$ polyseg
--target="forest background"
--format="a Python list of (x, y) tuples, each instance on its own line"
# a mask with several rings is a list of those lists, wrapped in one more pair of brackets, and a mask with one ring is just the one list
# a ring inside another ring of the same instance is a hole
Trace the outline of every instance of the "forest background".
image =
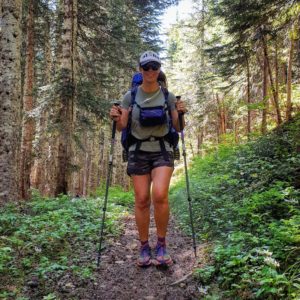
[[(185, 130), (197, 240), (213, 242), (207, 249), (211, 260), (202, 268), (194, 271), (203, 294), (212, 293), (211, 299), (223, 299), (227, 297), (246, 299), (299, 299), (300, 284), (299, 271), (299, 233), (300, 223), (299, 194), (300, 180), (299, 171), (300, 153), (299, 122), (300, 100), (300, 6), (298, 1), (268, 0), (249, 1), (221, 0), (193, 0), (193, 13), (184, 20), (179, 19), (168, 29), (166, 49), (160, 39), (164, 28), (160, 28), (160, 19), (165, 10), (177, 1), (167, 0), (91, 1), (71, 0), (0, 0), (0, 7), (0, 98), (0, 267), (1, 283), (5, 290), (0, 297), (21, 295), (25, 284), (33, 274), (41, 280), (40, 288), (45, 297), (53, 291), (48, 280), (70, 269), (77, 276), (91, 278), (94, 269), (90, 266), (79, 267), (83, 247), (94, 253), (99, 226), (99, 207), (103, 198), (93, 199), (103, 191), (107, 175), (108, 155), (111, 142), (111, 122), (107, 113), (114, 100), (119, 100), (130, 87), (132, 75), (137, 71), (138, 59), (141, 52), (150, 49), (160, 52), (164, 58), (163, 67), (168, 79), (169, 89), (187, 101), (188, 110)], [(180, 225), (190, 234), (189, 217), (186, 204), (185, 184), (179, 162), (175, 174), (177, 180), (171, 190), (172, 208)], [(132, 203), (132, 192), (125, 193), (112, 191), (113, 201), (106, 224), (107, 232), (116, 234), (115, 222)], [(120, 143), (116, 143), (112, 183), (129, 192), (131, 184), (125, 170)], [(215, 283), (222, 289), (215, 292)], [(82, 199), (74, 202), (75, 194)]]
[[(9, 200), (30, 198), (30, 191), (35, 188), (43, 195), (51, 196), (66, 193), (85, 196), (95, 191), (104, 181), (107, 174), (108, 150), (110, 143), (110, 123), (106, 114), (114, 98), (119, 100), (130, 85), (130, 80), (137, 68), (137, 58), (144, 49), (163, 50), (159, 36), (161, 28), (159, 18), (167, 7), (177, 1), (123, 1), (119, 0), (87, 2), (75, 0), (63, 1), (29, 1), (1, 1), (1, 97), (0, 158), (1, 162), (0, 199), (2, 203)], [(170, 89), (184, 97), (189, 105), (189, 112), (187, 131), (189, 152), (193, 155), (203, 155), (221, 142), (240, 143), (267, 132), (293, 116), (299, 109), (299, 4), (295, 1), (249, 1), (245, 4), (235, 1), (204, 1), (194, 1), (194, 11), (190, 18), (173, 25), (168, 34), (168, 43), (164, 65)], [(117, 144), (113, 182), (128, 189), (130, 185), (121, 156), (121, 147)]]

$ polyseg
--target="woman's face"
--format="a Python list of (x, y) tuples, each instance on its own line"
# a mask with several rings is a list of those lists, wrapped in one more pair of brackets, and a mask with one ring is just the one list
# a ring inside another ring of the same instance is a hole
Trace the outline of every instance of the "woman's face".
[(141, 73), (142, 71), (143, 81), (150, 83), (157, 82), (157, 80), (160, 70), (160, 64), (159, 64), (156, 62), (150, 62), (145, 65), (141, 67), (140, 68)]

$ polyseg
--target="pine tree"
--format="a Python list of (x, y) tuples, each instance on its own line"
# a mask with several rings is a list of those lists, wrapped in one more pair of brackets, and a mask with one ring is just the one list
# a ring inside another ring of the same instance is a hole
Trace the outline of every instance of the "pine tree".
[(26, 55), (24, 87), (23, 104), (23, 116), (22, 133), (21, 148), (20, 171), (20, 190), (22, 199), (29, 199), (30, 195), (29, 191), (30, 189), (30, 174), (33, 161), (32, 158), (32, 144), (34, 133), (34, 121), (33, 116), (31, 116), (33, 108), (34, 77), (34, 42), (35, 44), (34, 35), (34, 5), (33, 0), (29, 0), (28, 5), (27, 26), (27, 40)]
[(0, 3), (0, 18), (1, 22), (0, 39), (0, 52), (1, 56), (0, 75), (0, 129), (0, 193), (0, 204), (10, 200), (17, 200), (19, 195), (18, 182), (18, 156), (20, 137), (19, 133), (20, 127), (21, 84), (20, 52), (21, 32), (20, 28), (22, 5), (22, 0), (2, 0)]
[(62, 52), (60, 76), (61, 84), (61, 91), (60, 96), (61, 104), (59, 114), (60, 131), (58, 153), (57, 183), (56, 188), (56, 194), (64, 193), (65, 195), (68, 191), (68, 176), (70, 175), (70, 171), (72, 150), (72, 136), (74, 128), (75, 94), (76, 93), (75, 86), (75, 76), (76, 78), (75, 69), (76, 62), (75, 58), (77, 42), (77, 0), (64, 0), (64, 14), (62, 36)]

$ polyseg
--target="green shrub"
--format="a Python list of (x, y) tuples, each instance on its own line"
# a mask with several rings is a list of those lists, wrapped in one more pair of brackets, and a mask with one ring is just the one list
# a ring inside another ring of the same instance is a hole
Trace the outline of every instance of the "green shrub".
[[(49, 277), (53, 279), (61, 276), (66, 272), (71, 272), (75, 275), (84, 278), (91, 276), (95, 262), (86, 259), (87, 265), (82, 266), (82, 250), (91, 253), (96, 252), (96, 245), (99, 240), (99, 232), (102, 215), (103, 198), (92, 199), (78, 198), (72, 199), (66, 195), (55, 198), (45, 198), (39, 197), (37, 192), (34, 192), (33, 200), (16, 204), (10, 204), (0, 209), (0, 289), (5, 291), (6, 286), (13, 285), (17, 287), (14, 297), (20, 296), (21, 290), (27, 277), (38, 276), (40, 280), (46, 282)], [(115, 235), (119, 233), (121, 227), (118, 221), (126, 211), (125, 207), (109, 202), (107, 209), (105, 227), (105, 234)]]
[[(222, 146), (215, 152), (210, 154), (203, 159), (197, 158), (191, 163), (189, 171), (193, 210), (196, 233), (198, 239), (215, 241), (215, 248), (213, 254), (214, 265), (195, 270), (195, 276), (204, 284), (217, 282), (226, 297), (233, 299), (296, 299), (300, 294), (300, 168), (300, 115), (292, 121), (266, 136), (242, 146), (236, 147)], [(184, 178), (171, 188), (172, 208), (186, 232), (190, 233), (189, 217)]]
[[(133, 207), (134, 203), (134, 194), (132, 190), (126, 191), (120, 186), (116, 186), (109, 187), (108, 196), (109, 202), (111, 202), (118, 205), (121, 205), (128, 208)], [(96, 192), (96, 196), (103, 197), (105, 196), (105, 187), (103, 184), (102, 186), (98, 188)]]

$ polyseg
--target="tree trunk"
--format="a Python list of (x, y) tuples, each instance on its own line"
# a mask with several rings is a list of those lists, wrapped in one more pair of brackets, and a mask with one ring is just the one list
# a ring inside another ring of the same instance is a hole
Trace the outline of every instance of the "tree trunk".
[(70, 170), (72, 151), (71, 153), (72, 147), (71, 145), (72, 141), (72, 137), (74, 122), (74, 97), (75, 93), (74, 88), (74, 50), (75, 46), (74, 31), (74, 13), (76, 2), (72, 0), (64, 0), (64, 19), (63, 24), (62, 47), (61, 78), (62, 85), (61, 100), (61, 106), (59, 116), (61, 128), (58, 151), (58, 168), (57, 179), (56, 194), (62, 193), (66, 194), (68, 191), (68, 177), (70, 174)]
[(263, 82), (262, 103), (263, 101), (262, 117), (261, 130), (262, 134), (266, 134), (267, 130), (267, 120), (268, 102), (268, 72), (267, 67), (268, 69), (266, 57), (264, 55), (263, 70)]
[(216, 99), (218, 108), (219, 124), (220, 128), (219, 130), (221, 135), (226, 134), (226, 115), (224, 105), (223, 98), (221, 101), (217, 92), (216, 97)]
[(35, 125), (35, 140), (33, 143), (37, 145), (34, 148), (35, 158), (31, 173), (31, 177), (30, 181), (33, 188), (37, 189), (44, 194), (43, 188), (45, 184), (46, 176), (47, 173), (50, 168), (51, 162), (50, 165), (48, 161), (49, 143), (52, 141), (46, 140), (45, 133), (47, 129), (47, 123), (48, 115), (47, 111), (43, 111), (39, 117)]
[(201, 16), (200, 35), (201, 45), (200, 50), (201, 48), (200, 65), (203, 70), (204, 68), (204, 58), (205, 40), (205, 15), (206, 1), (204, 0), (202, 0)]
[(235, 143), (238, 144), (239, 142), (238, 130), (239, 122), (237, 119), (235, 122), (234, 120), (234, 131)]
[(263, 34), (261, 31), (261, 37), (264, 53), (266, 59), (270, 82), (273, 98), (274, 105), (276, 112), (277, 119), (277, 123), (279, 126), (282, 122), (282, 121), (279, 104), (278, 95), (274, 82), (272, 74), (271, 66), (269, 58), (267, 45)]
[(246, 60), (247, 78), (247, 134), (248, 140), (250, 139), (251, 127), (251, 110), (250, 106), (251, 102), (250, 87), (250, 69), (248, 57), (246, 54)]
[(34, 133), (35, 124), (34, 123), (34, 119), (31, 117), (29, 115), (33, 108), (33, 97), (34, 75), (34, 5), (33, 0), (29, 0), (29, 7), (27, 23), (27, 48), (25, 70), (24, 88), (23, 103), (23, 118), (22, 131), (21, 150), (20, 173), (20, 191), (22, 199), (30, 199), (30, 175), (32, 164), (32, 144)]
[(88, 149), (88, 145), (86, 143), (87, 152), (86, 150), (85, 157), (85, 161), (83, 171), (84, 171), (83, 176), (83, 187), (82, 194), (85, 198), (88, 194), (88, 187), (90, 172), (90, 167), (91, 163), (90, 156)]
[[(51, 196), (55, 196), (57, 192), (57, 188), (59, 163), (58, 159), (59, 155), (59, 145), (60, 141), (59, 136), (60, 134), (59, 129), (51, 132), (48, 136), (45, 143), (46, 151), (46, 158), (43, 164), (45, 166), (44, 169), (45, 182), (43, 184), (43, 189), (46, 195)], [(59, 73), (62, 67), (62, 45), (64, 14), (64, 5), (63, 0), (58, 0), (57, 3), (55, 15), (55, 30), (54, 37), (55, 43), (54, 54), (52, 62), (53, 73), (53, 77), (56, 81), (59, 77)], [(59, 121), (59, 114), (61, 106), (61, 100), (59, 96), (51, 101), (54, 101), (49, 110), (47, 121), (48, 122), (47, 127), (53, 123), (57, 126)], [(48, 69), (49, 65), (45, 68)], [(50, 39), (50, 45), (52, 40)]]
[(18, 182), (18, 157), (20, 134), (20, 116), (21, 94), (21, 79), (20, 56), (20, 52), (21, 32), (20, 27), (22, 4), (22, 0), (2, 0), (0, 3), (0, 18), (1, 22), (0, 39), (0, 53), (1, 57), (0, 70), (0, 175), (0, 203), (4, 203), (10, 200), (17, 200), (19, 195)]
[(51, 37), (50, 33), (51, 31), (51, 25), (49, 16), (46, 16), (45, 23), (46, 21), (45, 40), (45, 48), (44, 48), (46, 64), (45, 73), (45, 84), (49, 84), (51, 82), (52, 78), (52, 73), (53, 63), (52, 56), (51, 41), (50, 43)]
[[(278, 104), (278, 110), (279, 108), (279, 72), (278, 55), (278, 50), (277, 41), (275, 37), (275, 49), (274, 66), (275, 71), (274, 73), (275, 87), (276, 97)], [(281, 113), (279, 110), (280, 116), (281, 119)], [(277, 108), (276, 109), (277, 111)]]
[(99, 135), (99, 153), (97, 178), (97, 186), (100, 186), (102, 183), (102, 178), (103, 180), (102, 174), (103, 166), (102, 164), (104, 160), (104, 152), (105, 146), (104, 148), (105, 140), (105, 134), (104, 129), (105, 128), (101, 127)]
[(286, 86), (287, 92), (286, 111), (286, 120), (290, 120), (292, 116), (292, 66), (293, 56), (295, 41), (293, 37), (291, 35), (290, 41), (290, 45), (288, 62), (287, 77), (287, 82)]
[[(46, 184), (46, 179), (49, 172), (51, 172), (54, 164), (53, 162), (49, 162), (50, 150), (49, 144), (53, 141), (46, 137), (47, 127), (47, 122), (52, 122), (49, 119), (49, 109), (45, 108), (41, 113), (37, 122), (35, 126), (35, 140), (34, 142), (35, 146), (34, 150), (35, 156), (34, 165), (32, 169), (31, 180), (31, 186), (37, 189), (44, 194), (47, 192), (43, 188)], [(44, 78), (43, 83), (48, 86), (52, 80), (52, 72), (53, 66), (52, 62), (51, 35), (50, 36), (51, 26), (50, 18), (47, 14), (45, 17), (46, 26), (45, 27), (45, 48), (44, 46), (45, 66)], [(50, 93), (47, 90), (46, 93)]]
[(200, 128), (199, 131), (198, 135), (197, 136), (197, 154), (203, 156), (203, 154), (201, 152), (201, 147), (203, 143), (204, 137), (204, 130)]

